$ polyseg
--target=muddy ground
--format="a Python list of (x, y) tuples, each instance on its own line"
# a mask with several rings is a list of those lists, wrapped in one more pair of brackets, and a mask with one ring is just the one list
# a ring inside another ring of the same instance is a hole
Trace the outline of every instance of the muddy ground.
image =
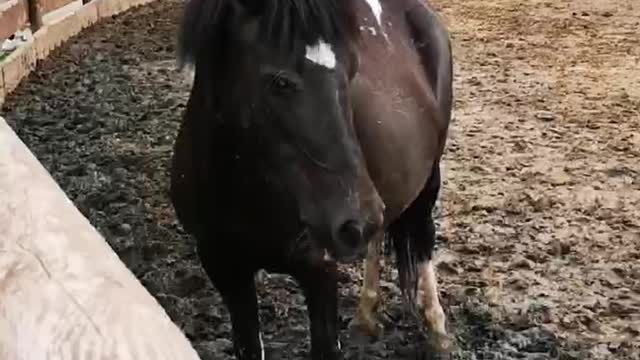
[[(456, 64), (456, 113), (445, 161), (445, 185), (439, 221), (441, 233), (438, 254), (441, 298), (459, 347), (453, 359), (640, 359), (640, 35), (640, 4), (631, 0), (538, 1), (494, 0), (439, 1), (435, 3), (452, 31)], [(181, 1), (161, 0), (90, 28), (54, 52), (7, 100), (2, 113), (91, 222), (102, 232), (117, 253), (186, 333), (204, 360), (231, 359), (228, 314), (198, 265), (193, 242), (181, 229), (168, 202), (168, 165), (172, 144), (188, 96), (188, 81), (175, 70), (174, 42)], [(303, 298), (289, 277), (273, 276), (260, 281), (261, 313), (267, 347), (276, 359), (303, 359), (308, 352), (307, 322)], [(416, 359), (417, 328), (403, 313), (392, 270), (384, 274), (390, 322), (385, 339), (360, 349), (349, 341), (346, 325), (354, 313), (359, 269), (346, 267), (342, 295), (343, 338), (349, 359)]]

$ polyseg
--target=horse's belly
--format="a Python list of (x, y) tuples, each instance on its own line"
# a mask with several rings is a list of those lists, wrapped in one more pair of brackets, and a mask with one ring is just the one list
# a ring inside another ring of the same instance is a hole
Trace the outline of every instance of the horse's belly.
[(352, 97), (354, 109), (354, 122), (371, 177), (387, 207), (386, 221), (393, 221), (417, 196), (424, 186), (432, 171), (434, 162), (439, 156), (439, 143), (437, 123), (435, 115), (436, 107), (430, 92), (416, 83), (397, 81), (399, 85), (384, 87), (375, 87), (365, 79), (357, 79)]

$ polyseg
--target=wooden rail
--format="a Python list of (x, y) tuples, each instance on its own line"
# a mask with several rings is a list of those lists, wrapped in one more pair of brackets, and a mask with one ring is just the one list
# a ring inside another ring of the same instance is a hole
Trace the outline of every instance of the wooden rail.
[(198, 356), (178, 327), (172, 323), (164, 310), (124, 265), (98, 232), (72, 203), (44, 168), (0, 116), (0, 245), (0, 359), (51, 359), (70, 360), (74, 359), (163, 360), (199, 360)]

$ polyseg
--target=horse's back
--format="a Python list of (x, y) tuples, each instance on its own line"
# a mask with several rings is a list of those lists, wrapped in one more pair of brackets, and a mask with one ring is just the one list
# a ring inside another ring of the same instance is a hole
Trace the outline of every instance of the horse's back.
[(387, 205), (389, 221), (394, 218), (411, 203), (422, 189), (442, 153), (450, 116), (451, 76), (450, 50), (446, 32), (430, 10), (420, 0), (382, 0), (379, 20), (375, 8), (375, 0), (360, 0), (358, 10), (362, 39), (358, 46), (360, 65), (358, 75), (354, 81), (352, 93), (356, 127), (372, 178)]

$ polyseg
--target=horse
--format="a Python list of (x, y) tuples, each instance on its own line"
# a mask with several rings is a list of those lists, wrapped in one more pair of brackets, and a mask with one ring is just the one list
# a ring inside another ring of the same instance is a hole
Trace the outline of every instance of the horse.
[(195, 73), (185, 113), (172, 151), (170, 198), (180, 223), (196, 240), (199, 260), (230, 314), (234, 352), (238, 360), (266, 359), (259, 323), (255, 277), (260, 270), (294, 276), (305, 295), (310, 325), (312, 360), (342, 359), (338, 322), (337, 264), (364, 260), (364, 278), (353, 328), (375, 337), (381, 327), (375, 316), (379, 299), (379, 258), (381, 245), (387, 240), (395, 253), (402, 293), (422, 317), (433, 343), (443, 350), (451, 340), (446, 330), (444, 313), (439, 301), (432, 257), (435, 233), (431, 212), (441, 187), (440, 164), (451, 118), (453, 65), (449, 33), (435, 11), (422, 0), (191, 0), (185, 7), (178, 37), (178, 66), (192, 65)]

